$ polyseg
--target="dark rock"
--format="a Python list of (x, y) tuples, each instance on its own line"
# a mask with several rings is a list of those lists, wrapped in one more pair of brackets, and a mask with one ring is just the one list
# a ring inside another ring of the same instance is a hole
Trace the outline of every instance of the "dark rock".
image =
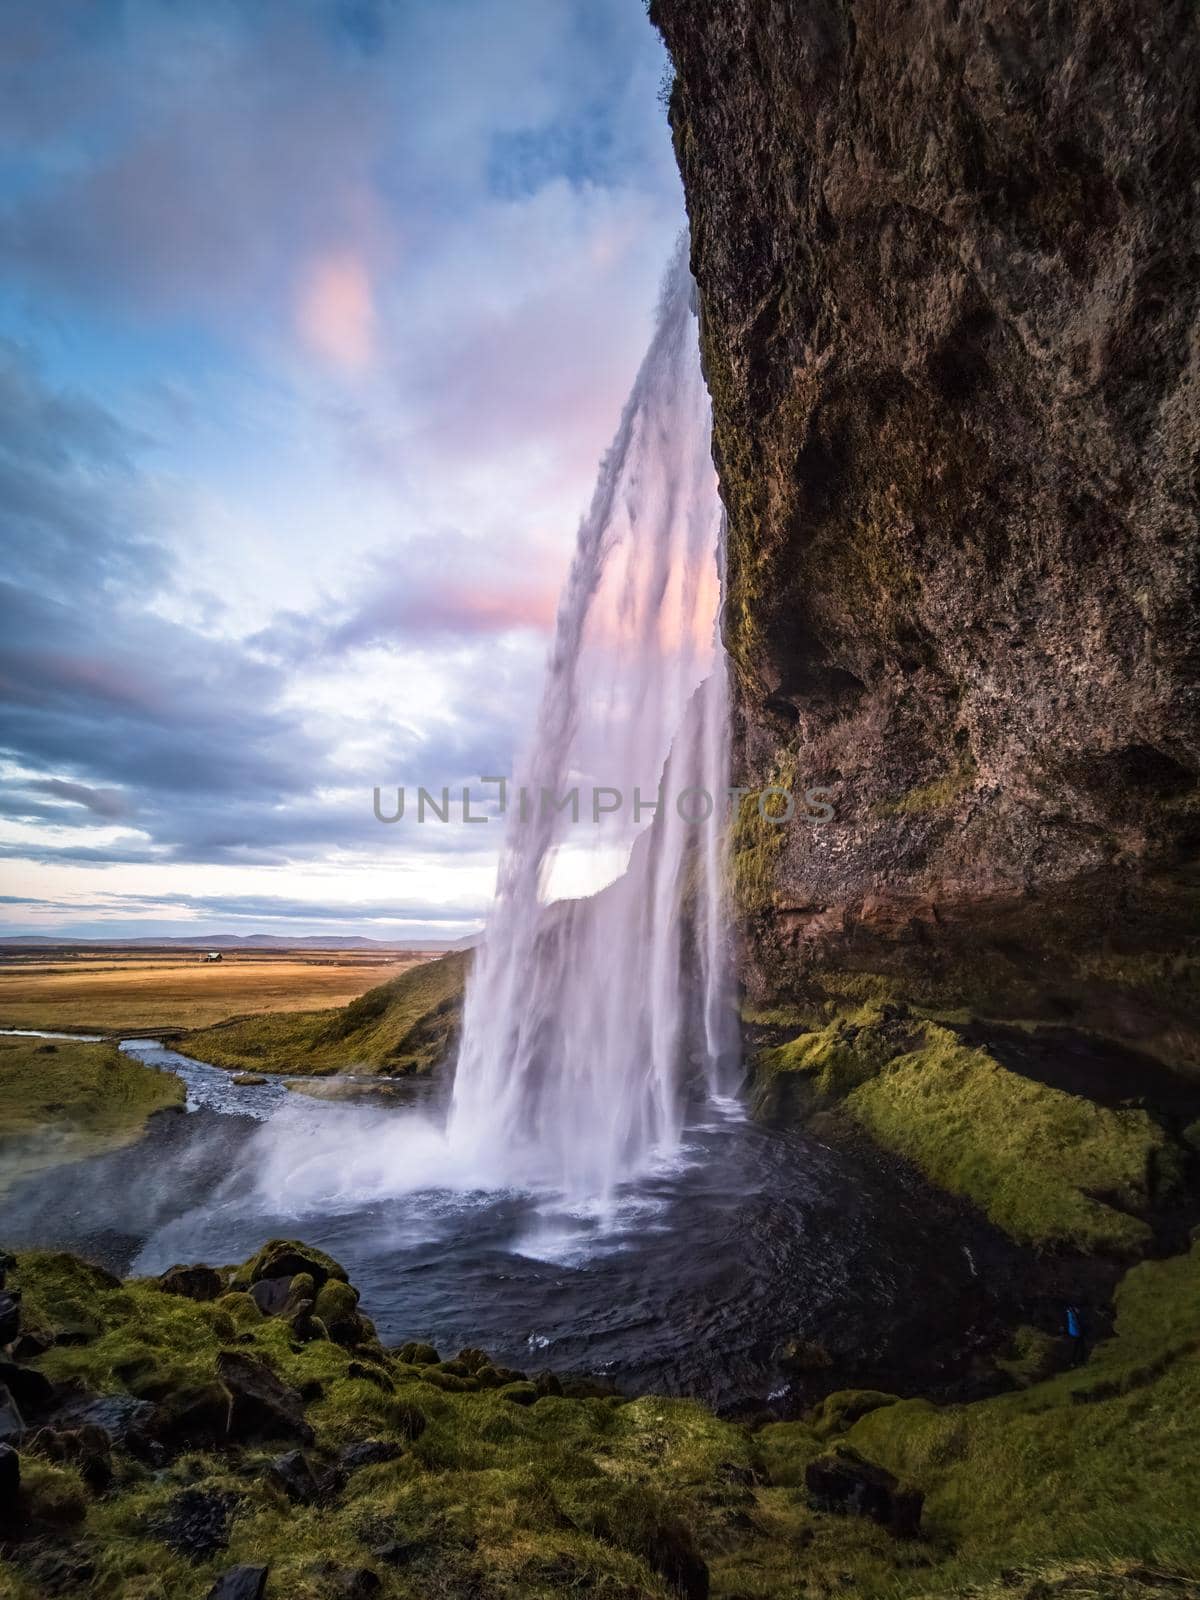
[(346, 1273), (339, 1263), (321, 1251), (297, 1241), (275, 1240), (268, 1242), (248, 1266), (249, 1283), (253, 1284), (265, 1279), (284, 1277), (290, 1279), (300, 1274), (309, 1274), (318, 1289), (330, 1280), (346, 1281)]
[(382, 1585), (379, 1577), (371, 1568), (360, 1567), (354, 1568), (325, 1564), (319, 1569), (325, 1591), (332, 1600), (369, 1600), (378, 1593)]
[(7, 1444), (0, 1444), (0, 1521), (9, 1521), (17, 1510), (21, 1473), (20, 1457), (17, 1451)]
[(56, 1416), (57, 1425), (73, 1427), (95, 1426), (103, 1430), (115, 1445), (135, 1448), (144, 1438), (157, 1409), (149, 1402), (125, 1395), (103, 1396), (88, 1396), (84, 1395), (65, 1406)]
[(432, 1345), (416, 1342), (410, 1342), (400, 1346), (396, 1353), (399, 1360), (408, 1364), (424, 1366), (438, 1364), (440, 1359), (437, 1351)]
[(207, 1560), (227, 1546), (230, 1516), (237, 1501), (236, 1495), (195, 1488), (181, 1490), (168, 1504), (165, 1515), (153, 1527), (154, 1535), (179, 1553), (196, 1562)]
[(392, 1461), (401, 1456), (402, 1448), (392, 1440), (370, 1439), (356, 1442), (344, 1448), (339, 1457), (340, 1464), (345, 1471), (352, 1472), (362, 1468)]
[(275, 1316), (283, 1313), (289, 1301), (292, 1278), (284, 1276), (262, 1278), (251, 1286), (249, 1293), (264, 1316)]
[(261, 1361), (242, 1352), (224, 1351), (218, 1356), (218, 1373), (231, 1394), (230, 1435), (238, 1439), (274, 1438), (294, 1438), (304, 1445), (312, 1442), (313, 1432), (303, 1415), (303, 1402), (300, 1394), (282, 1381)]
[(26, 1329), (21, 1331), (12, 1345), (12, 1354), (15, 1360), (26, 1361), (34, 1359), (43, 1354), (53, 1346), (53, 1335), (46, 1329)]
[(84, 1546), (70, 1546), (38, 1553), (30, 1564), (30, 1574), (37, 1586), (37, 1593), (49, 1596), (57, 1596), (75, 1590), (89, 1583), (95, 1574), (95, 1560)]
[(298, 1449), (290, 1451), (274, 1460), (268, 1470), (271, 1481), (287, 1495), (289, 1499), (298, 1504), (313, 1504), (319, 1497), (319, 1485), (311, 1464), (304, 1452)]
[(230, 1389), (215, 1381), (180, 1386), (167, 1393), (156, 1407), (145, 1427), (149, 1436), (171, 1449), (195, 1448), (222, 1443), (231, 1433), (233, 1426), (233, 1402)]
[(63, 1428), (57, 1427), (40, 1429), (29, 1438), (27, 1448), (53, 1462), (76, 1467), (85, 1483), (95, 1492), (101, 1492), (111, 1484), (114, 1475), (111, 1454), (112, 1440), (105, 1428), (89, 1423), (84, 1423), (76, 1427)]
[(240, 1565), (230, 1569), (219, 1578), (209, 1591), (208, 1600), (263, 1600), (269, 1568), (264, 1566)]
[(473, 1375), (481, 1368), (491, 1365), (490, 1359), (484, 1350), (473, 1347), (466, 1347), (454, 1358), (456, 1369), (461, 1369), (464, 1374)]
[(206, 1265), (174, 1265), (158, 1278), (159, 1287), (164, 1292), (203, 1302), (215, 1301), (225, 1290), (219, 1272)]
[(9, 1292), (0, 1292), (0, 1346), (8, 1345), (19, 1336), (21, 1315), (19, 1294), (10, 1290)]
[(563, 1393), (563, 1384), (557, 1375), (551, 1372), (545, 1372), (536, 1376), (533, 1381), (539, 1397), (561, 1397)]
[(13, 1397), (6, 1387), (0, 1384), (0, 1443), (16, 1447), (21, 1443), (25, 1430), (22, 1414)]
[(540, 1397), (535, 1385), (527, 1381), (519, 1381), (506, 1384), (499, 1392), (503, 1398), (515, 1404), (525, 1406), (532, 1405)]
[(25, 1418), (35, 1417), (45, 1412), (54, 1404), (55, 1394), (53, 1385), (41, 1372), (14, 1362), (0, 1360), (0, 1384), (7, 1388)]
[(398, 1567), (406, 1564), (417, 1556), (426, 1546), (420, 1541), (405, 1541), (390, 1539), (371, 1552), (377, 1560), (390, 1566)]
[(300, 1344), (310, 1343), (327, 1337), (327, 1331), (323, 1323), (313, 1315), (314, 1302), (310, 1300), (295, 1302), (289, 1298), (285, 1314), (292, 1338)]
[(323, 1324), (330, 1340), (350, 1348), (369, 1340), (375, 1331), (370, 1322), (358, 1312), (358, 1291), (350, 1284), (330, 1278), (318, 1292), (313, 1309), (314, 1314)]
[[(1198, 738), (1195, 463), (1200, 446), (1194, 351), (1200, 303), (1200, 195), (1191, 179), (1200, 164), (1200, 36), (1193, 7), (1076, 4), (1056, 14), (984, 0), (969, 9), (941, 0), (853, 8), (838, 0), (652, 0), (676, 69), (669, 111), (688, 204), (718, 468), (728, 521), (723, 629), (733, 668), (735, 781), (759, 790), (776, 770), (795, 776), (796, 818), (760, 828), (748, 800), (732, 848), (750, 994), (767, 999), (838, 961), (869, 972), (915, 973), (948, 996), (1007, 994), (1051, 1020), (1064, 994), (1086, 996), (1090, 1027), (1136, 1038), (1157, 1028), (1178, 1060), (1194, 1059), (1198, 1025), (1167, 999), (1092, 982), (1078, 951), (1183, 948), (1195, 930), (1190, 880)], [(803, 790), (812, 784), (834, 814), (806, 824)]]
[(824, 1511), (867, 1516), (897, 1537), (913, 1537), (919, 1530), (923, 1499), (922, 1491), (902, 1484), (886, 1469), (867, 1460), (846, 1444), (839, 1446), (808, 1463), (805, 1470), (805, 1483), (813, 1509)]

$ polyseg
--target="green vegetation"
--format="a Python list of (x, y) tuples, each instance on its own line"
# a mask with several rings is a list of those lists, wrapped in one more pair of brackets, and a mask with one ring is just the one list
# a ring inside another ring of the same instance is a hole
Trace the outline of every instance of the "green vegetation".
[(138, 1138), (151, 1114), (166, 1107), (182, 1107), (186, 1092), (181, 1080), (121, 1054), (115, 1044), (2, 1036), (0, 1040), (0, 1189), (43, 1169), (117, 1148)]
[[(750, 1428), (718, 1420), (694, 1402), (649, 1397), (630, 1402), (575, 1384), (499, 1370), (477, 1349), (443, 1361), (426, 1345), (383, 1350), (334, 1261), (294, 1241), (275, 1241), (242, 1267), (222, 1273), (219, 1298), (202, 1303), (143, 1280), (123, 1284), (69, 1256), (39, 1251), (17, 1258), (26, 1330), (70, 1335), (28, 1364), (67, 1394), (96, 1393), (146, 1401), (143, 1429), (160, 1449), (114, 1448), (98, 1489), (87, 1438), (44, 1433), (23, 1442), (21, 1519), (0, 1550), (0, 1593), (10, 1600), (40, 1597), (47, 1564), (64, 1552), (92, 1574), (69, 1592), (147, 1600), (201, 1600), (219, 1574), (239, 1562), (270, 1564), (267, 1597), (312, 1600), (350, 1591), (346, 1575), (369, 1568), (385, 1600), (557, 1600), (561, 1596), (768, 1600), (787, 1595), (888, 1597), (965, 1595), (1135, 1600), (1188, 1591), (1200, 1575), (1200, 1244), (1189, 1255), (1135, 1266), (1117, 1291), (1115, 1335), (1083, 1366), (989, 1400), (949, 1408), (868, 1390), (831, 1393), (805, 1421)], [(834, 1444), (844, 1444), (925, 1492), (921, 1536), (901, 1541), (867, 1519), (811, 1509), (804, 1468)], [(236, 1428), (238, 1364), (274, 1373), (294, 1409), (279, 1426)], [(301, 1336), (295, 1310), (264, 1317), (248, 1294), (228, 1286), (286, 1277), (292, 1307), (324, 1294), (337, 1317), (353, 1318), (336, 1336), (318, 1320)], [(224, 1544), (190, 1548), (180, 1508), (219, 1505)], [(313, 1492), (288, 1491), (281, 1454), (300, 1443)]]
[(338, 1009), (311, 1012), (281, 1013), (238, 1019), (186, 1035), (180, 1049), (195, 1058), (232, 1070), (314, 1076), (347, 1071), (401, 1075), (428, 1073), (447, 1055), (457, 1025), (468, 959), (465, 954), (453, 953), (410, 969)]
[[(1056, 1593), (1033, 1585), (1032, 1570), (1076, 1569), (1080, 1585), (1063, 1591), (1083, 1597), (1143, 1594), (1129, 1574), (1139, 1566), (1148, 1585), (1175, 1572), (1190, 1574), (1193, 1584), (1176, 1579), (1174, 1593), (1190, 1592), (1200, 1571), (1200, 1529), (1194, 1514), (1200, 1480), (1200, 1255), (1200, 1245), (1187, 1256), (1138, 1265), (1117, 1290), (1115, 1337), (1098, 1348), (1087, 1365), (1021, 1391), (971, 1405), (938, 1408), (918, 1399), (877, 1407), (853, 1424), (844, 1437), (863, 1454), (926, 1491), (923, 1546), (907, 1552), (915, 1571), (897, 1574), (890, 1591), (881, 1560), (890, 1553), (875, 1529), (846, 1522), (837, 1557), (865, 1592), (908, 1594), (964, 1593), (973, 1581), (1006, 1593)], [(822, 1552), (827, 1531), (785, 1486), (802, 1481), (804, 1464), (824, 1447), (810, 1426), (786, 1423), (765, 1429), (758, 1437), (773, 1488), (761, 1497), (771, 1502), (782, 1547), (768, 1582), (739, 1588), (747, 1596), (787, 1593), (807, 1575), (791, 1551), (811, 1527), (811, 1555)], [(1001, 1568), (1020, 1569), (1004, 1587), (998, 1582)]]
[(978, 1204), (998, 1226), (1025, 1243), (1136, 1256), (1151, 1242), (1151, 1230), (1143, 1215), (1178, 1182), (1180, 1151), (1146, 1111), (1113, 1111), (1029, 1080), (1000, 1066), (985, 1050), (967, 1047), (947, 1028), (896, 1013), (895, 1008), (867, 1007), (758, 1057), (758, 1109), (777, 1113), (837, 1103), (882, 1146), (912, 1160), (933, 1182)]
[(955, 767), (930, 782), (911, 789), (894, 801), (881, 802), (872, 809), (877, 816), (917, 815), (945, 808), (970, 789), (976, 776), (977, 768), (973, 756), (966, 752)]

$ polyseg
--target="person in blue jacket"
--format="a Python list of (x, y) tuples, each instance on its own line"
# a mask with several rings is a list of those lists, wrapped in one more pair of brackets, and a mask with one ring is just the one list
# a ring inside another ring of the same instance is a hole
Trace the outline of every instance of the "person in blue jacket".
[(1082, 1366), (1086, 1359), (1086, 1348), (1082, 1313), (1076, 1305), (1067, 1305), (1065, 1316), (1066, 1333), (1071, 1342), (1073, 1366)]

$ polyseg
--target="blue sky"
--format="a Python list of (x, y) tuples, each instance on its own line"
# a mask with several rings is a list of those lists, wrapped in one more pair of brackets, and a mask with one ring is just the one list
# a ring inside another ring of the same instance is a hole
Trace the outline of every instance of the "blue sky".
[(647, 338), (658, 282), (684, 213), (659, 91), (666, 57), (637, 0), (251, 0), (7, 1), (0, 36), (0, 931), (115, 936), (223, 931), (452, 938), (475, 927), (491, 893), (500, 826), (377, 824), (372, 787), (456, 784), (509, 768), (529, 716), (573, 532)]

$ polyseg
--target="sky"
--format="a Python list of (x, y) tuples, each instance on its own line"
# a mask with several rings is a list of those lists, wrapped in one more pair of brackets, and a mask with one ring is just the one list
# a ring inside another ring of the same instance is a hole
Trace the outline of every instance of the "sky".
[(659, 282), (684, 213), (661, 95), (666, 53), (636, 0), (5, 0), (0, 38), (0, 935), (139, 936), (256, 932), (450, 940), (477, 928), (492, 893), (501, 826), (376, 821), (372, 799), (509, 772), (529, 721), (574, 531), (647, 340)]

